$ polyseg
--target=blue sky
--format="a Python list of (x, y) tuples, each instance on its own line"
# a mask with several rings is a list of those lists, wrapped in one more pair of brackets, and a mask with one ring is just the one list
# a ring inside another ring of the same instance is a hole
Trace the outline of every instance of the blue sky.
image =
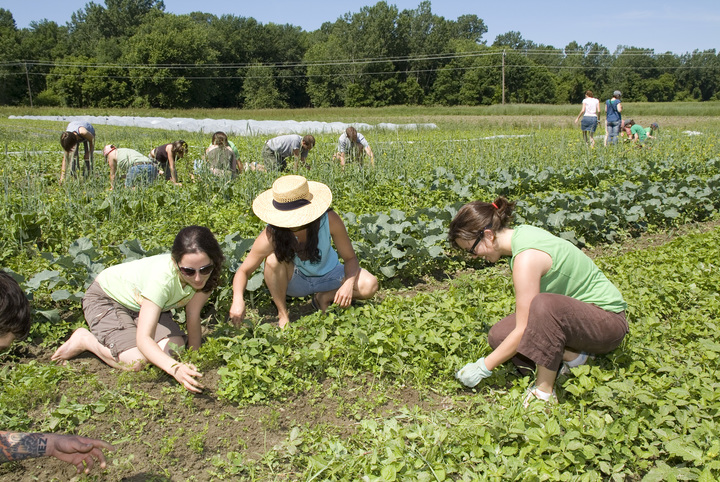
[[(720, 0), (693, 0), (681, 2), (667, 0), (615, 2), (512, 0), (506, 2), (475, 0), (435, 0), (432, 4), (433, 13), (452, 20), (463, 14), (475, 14), (484, 21), (489, 30), (484, 38), (490, 45), (497, 35), (510, 31), (519, 31), (525, 39), (560, 48), (574, 40), (581, 44), (596, 42), (602, 44), (612, 52), (620, 45), (654, 49), (656, 53), (669, 52), (680, 54), (698, 49), (720, 49)], [(309, 31), (319, 28), (322, 23), (335, 20), (346, 13), (359, 11), (364, 5), (373, 5), (375, 1), (344, 2), (336, 0), (312, 0), (301, 2), (282, 0), (249, 1), (181, 0), (165, 0), (166, 11), (178, 14), (201, 11), (217, 15), (228, 14), (244, 17), (252, 17), (263, 23), (293, 24)], [(0, 1), (0, 7), (11, 11), (19, 29), (30, 26), (30, 22), (46, 18), (62, 25), (70, 20), (71, 13), (85, 7), (87, 0), (26, 0), (19, 2)], [(401, 10), (417, 8), (420, 0), (387, 1)], [(95, 1), (104, 5), (103, 0)]]

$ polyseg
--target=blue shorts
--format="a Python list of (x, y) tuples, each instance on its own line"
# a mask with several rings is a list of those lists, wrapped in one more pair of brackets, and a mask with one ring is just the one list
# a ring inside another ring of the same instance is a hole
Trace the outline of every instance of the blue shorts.
[(293, 276), (288, 285), (287, 291), (287, 295), (293, 297), (301, 297), (320, 292), (325, 292), (338, 289), (341, 285), (345, 275), (344, 266), (340, 263), (327, 274), (320, 276), (308, 276), (299, 271), (297, 267), (294, 268)]

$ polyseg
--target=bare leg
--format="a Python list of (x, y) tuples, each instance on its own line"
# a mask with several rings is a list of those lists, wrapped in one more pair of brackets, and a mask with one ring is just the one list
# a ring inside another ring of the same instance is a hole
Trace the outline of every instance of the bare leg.
[[(378, 290), (379, 284), (377, 278), (364, 269), (361, 269), (360, 273), (357, 278), (353, 287), (353, 299), (357, 299), (362, 300), (372, 298)], [(330, 305), (333, 304), (336, 290), (318, 293), (314, 296), (322, 312), (325, 312)]]
[(130, 351), (122, 353), (119, 357), (122, 363), (117, 362), (112, 355), (110, 349), (101, 344), (90, 331), (85, 328), (78, 328), (63, 345), (56, 350), (51, 359), (55, 361), (66, 361), (86, 351), (90, 351), (111, 367), (128, 370), (133, 368), (127, 366), (123, 356)]
[(537, 388), (546, 393), (552, 393), (555, 381), (557, 374), (557, 372), (544, 367), (538, 365), (536, 373), (536, 384)]
[(265, 261), (264, 278), (273, 300), (278, 310), (278, 319), (280, 328), (284, 328), (289, 322), (289, 314), (286, 302), (287, 287), (292, 276), (294, 267), (294, 263), (280, 263), (272, 253)]

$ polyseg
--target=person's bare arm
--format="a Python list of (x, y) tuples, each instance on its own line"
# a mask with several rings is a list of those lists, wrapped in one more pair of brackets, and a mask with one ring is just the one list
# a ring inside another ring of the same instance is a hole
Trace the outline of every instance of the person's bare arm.
[(229, 314), (231, 322), (236, 326), (240, 326), (246, 314), (246, 309), (244, 299), (244, 293), (249, 279), (260, 266), (263, 260), (269, 256), (273, 251), (272, 244), (265, 228), (255, 241), (250, 251), (243, 262), (238, 269), (233, 278), (233, 298)]
[(338, 214), (333, 211), (328, 211), (328, 217), (329, 227), (333, 242), (337, 250), (339, 256), (343, 261), (345, 275), (343, 283), (337, 291), (335, 295), (334, 303), (342, 307), (348, 307), (352, 301), (353, 295), (353, 289), (360, 273), (360, 268), (358, 260), (345, 226)]

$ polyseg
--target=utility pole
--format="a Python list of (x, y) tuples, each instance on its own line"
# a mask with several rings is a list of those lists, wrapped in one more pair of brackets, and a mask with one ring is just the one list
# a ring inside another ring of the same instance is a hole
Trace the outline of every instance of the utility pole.
[(504, 106), (505, 102), (505, 60), (506, 52), (504, 48), (502, 55), (502, 103)]
[(31, 88), (29, 78), (29, 76), (26, 62), (24, 62), (24, 65), (28, 90), (30, 102), (30, 106), (32, 109), (33, 105), (32, 95)]

